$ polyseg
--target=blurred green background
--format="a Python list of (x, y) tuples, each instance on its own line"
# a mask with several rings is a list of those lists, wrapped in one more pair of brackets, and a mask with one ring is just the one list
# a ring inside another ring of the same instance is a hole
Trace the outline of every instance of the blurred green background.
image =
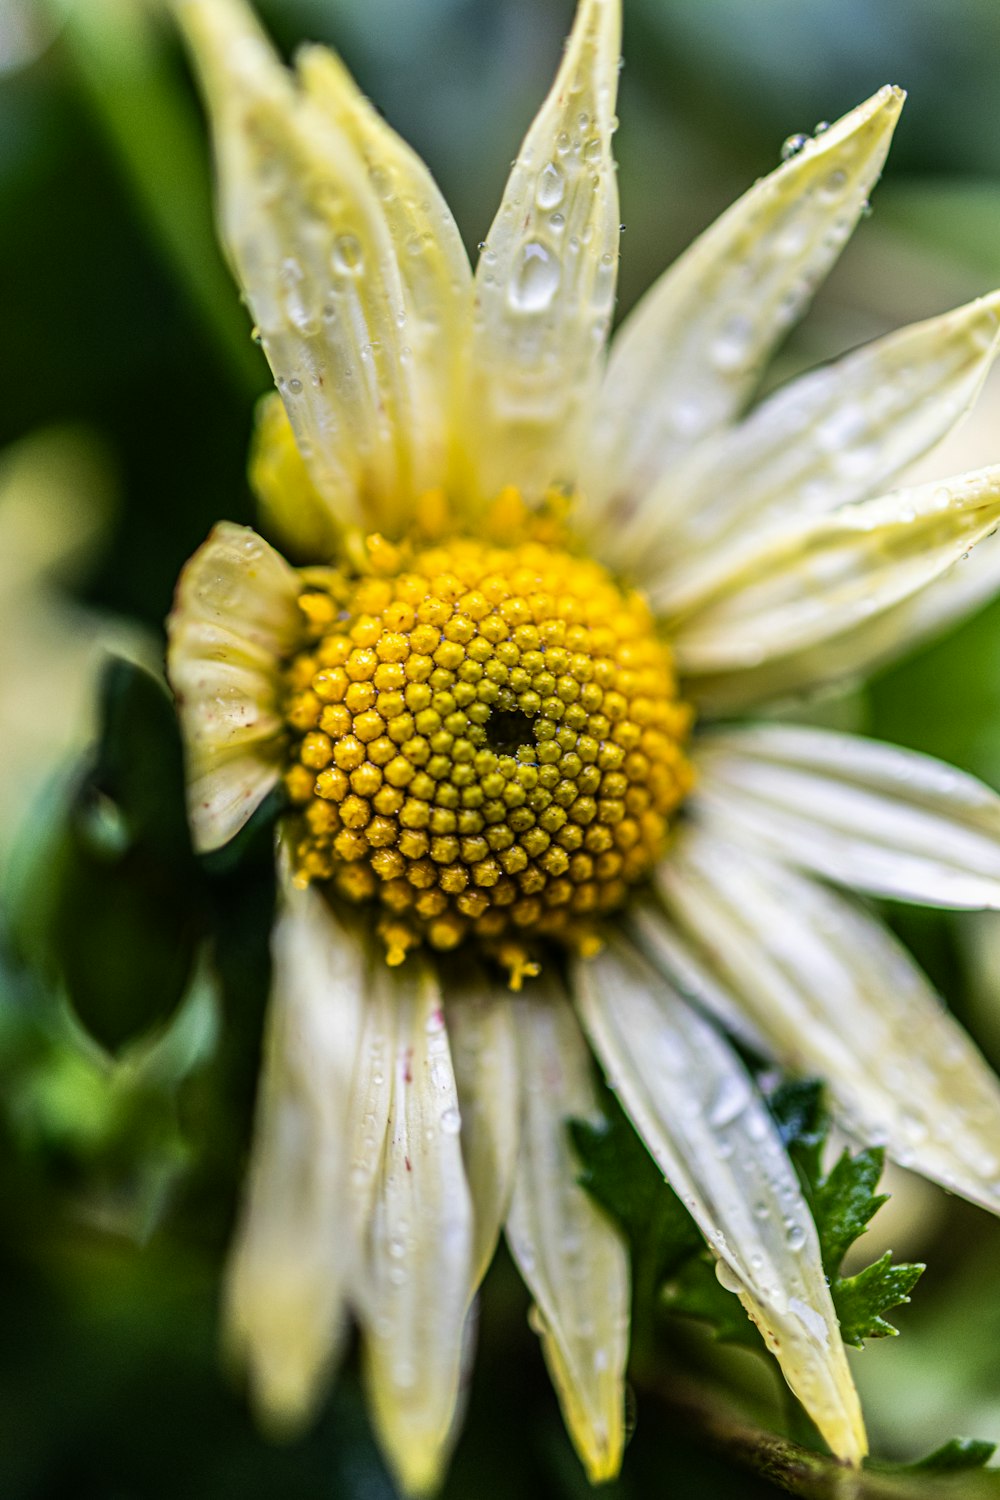
[[(253, 519), (244, 466), (253, 402), (269, 379), (213, 236), (204, 124), (174, 32), (155, 0), (0, 0), (0, 996), (0, 1495), (4, 1500), (288, 1497), (377, 1500), (394, 1493), (373, 1448), (350, 1372), (310, 1437), (283, 1449), (263, 1442), (216, 1357), (217, 1283), (246, 1149), (267, 977), (266, 926), (272, 895), (266, 816), (226, 855), (196, 863), (184, 833), (179, 748), (159, 673), (162, 624), (178, 569), (217, 518)], [(854, 241), (777, 363), (773, 379), (1000, 285), (1000, 5), (978, 0), (627, 0), (620, 134), (623, 309), (734, 196), (778, 162), (782, 139), (842, 113), (887, 81), (911, 90), (886, 176)], [(570, 0), (274, 0), (259, 7), (284, 48), (308, 37), (337, 45), (372, 98), (432, 165), (471, 248), (486, 235), (511, 157), (551, 78), (571, 16)], [(986, 1216), (902, 1176), (867, 1241), (930, 1262), (898, 1341), (872, 1346), (855, 1361), (878, 1452), (908, 1458), (960, 1433), (1000, 1440), (1000, 1235)], [(581, 1496), (588, 1491), (563, 1434), (515, 1275), (501, 1257), (486, 1288), (469, 1415), (447, 1491), (450, 1497)], [(840, 721), (949, 758), (1000, 786), (1000, 608), (996, 607), (834, 707)], [(691, 1370), (765, 1422), (779, 1422), (776, 1383), (685, 1327), (655, 1330), (657, 1381), (635, 1394), (636, 1430), (616, 1496), (766, 1497), (779, 1491), (713, 1448), (677, 1400)], [(994, 1062), (1000, 1065), (1000, 920), (898, 911), (889, 914)], [(942, 474), (1000, 459), (1000, 380), (991, 380), (974, 415), (925, 469)], [(103, 669), (112, 652), (139, 666)]]

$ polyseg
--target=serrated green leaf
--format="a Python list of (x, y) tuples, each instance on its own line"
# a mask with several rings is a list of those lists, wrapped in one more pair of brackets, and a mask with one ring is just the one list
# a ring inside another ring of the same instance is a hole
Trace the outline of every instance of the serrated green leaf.
[(910, 1300), (909, 1294), (925, 1268), (922, 1264), (892, 1264), (892, 1251), (886, 1251), (881, 1258), (854, 1276), (836, 1279), (830, 1286), (844, 1341), (857, 1348), (863, 1347), (865, 1339), (898, 1335), (898, 1330), (881, 1315), (887, 1311)]
[(875, 1213), (887, 1200), (889, 1195), (875, 1193), (884, 1165), (884, 1151), (880, 1148), (867, 1148), (853, 1157), (845, 1150), (828, 1175), (815, 1183), (810, 1198), (810, 1205), (820, 1239), (824, 1269), (831, 1277), (838, 1271), (850, 1246), (864, 1232)]

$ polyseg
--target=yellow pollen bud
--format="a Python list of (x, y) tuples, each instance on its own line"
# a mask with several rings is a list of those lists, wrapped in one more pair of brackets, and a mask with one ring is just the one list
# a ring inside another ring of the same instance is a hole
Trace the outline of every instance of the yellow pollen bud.
[(475, 939), (505, 967), (515, 990), (536, 971), (535, 941), (553, 940), (585, 953), (594, 952), (600, 918), (621, 904), (630, 885), (648, 875), (668, 838), (671, 816), (690, 789), (693, 777), (684, 749), (692, 712), (678, 697), (672, 659), (641, 596), (619, 585), (600, 564), (535, 540), (512, 541), (526, 513), (517, 491), (505, 491), (492, 509), (489, 542), (459, 536), (430, 542), (439, 526), (440, 497), (428, 498), (418, 545), (366, 539), (367, 571), (329, 570), (326, 589), (312, 572), (300, 600), (310, 644), (286, 666), (283, 706), (291, 754), (284, 780), (294, 809), (296, 878), (325, 881), (345, 900), (378, 902), (388, 962), (398, 964), (419, 941), (443, 951)]

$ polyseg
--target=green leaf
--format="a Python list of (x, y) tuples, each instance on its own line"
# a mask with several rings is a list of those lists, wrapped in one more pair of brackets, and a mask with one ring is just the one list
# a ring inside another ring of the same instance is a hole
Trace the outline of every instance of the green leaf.
[(889, 1195), (875, 1192), (884, 1167), (884, 1152), (879, 1148), (867, 1148), (853, 1157), (845, 1150), (826, 1178), (820, 1177), (812, 1186), (809, 1201), (820, 1239), (824, 1269), (832, 1276), (838, 1271), (850, 1247), (865, 1231), (872, 1217), (887, 1200)]
[(921, 1265), (904, 1263), (893, 1265), (891, 1251), (886, 1251), (882, 1257), (854, 1276), (838, 1279), (830, 1285), (844, 1341), (857, 1348), (863, 1347), (865, 1340), (896, 1335), (899, 1331), (881, 1315), (886, 1311), (909, 1301), (909, 1294), (925, 1268)]
[(905, 1467), (912, 1472), (927, 1472), (945, 1474), (981, 1469), (988, 1463), (996, 1449), (996, 1444), (988, 1441), (964, 1438), (954, 1438), (925, 1457)]
[(94, 1039), (111, 1052), (167, 1020), (175, 1011), (190, 981), (197, 947), (206, 935), (209, 920), (204, 879), (191, 847), (186, 817), (183, 757), (176, 715), (162, 682), (128, 660), (111, 659), (103, 677), (100, 696), (100, 731), (95, 753), (61, 797), (59, 808), (25, 883), (25, 893), (34, 895), (33, 931), (24, 935), (33, 959), (57, 988), (64, 988), (79, 1020)]

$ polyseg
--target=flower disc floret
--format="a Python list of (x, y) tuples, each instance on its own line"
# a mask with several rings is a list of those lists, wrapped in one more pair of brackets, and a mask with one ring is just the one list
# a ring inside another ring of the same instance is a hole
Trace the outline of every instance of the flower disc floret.
[(342, 898), (381, 904), (380, 929), (392, 963), (422, 939), (438, 950), (452, 949), (470, 934), (488, 944), (514, 973), (524, 968), (525, 940), (538, 937), (585, 945), (595, 918), (619, 906), (629, 886), (645, 876), (664, 848), (670, 818), (692, 783), (684, 748), (692, 714), (678, 697), (671, 657), (641, 596), (619, 586), (598, 563), (534, 541), (506, 547), (461, 537), (404, 555), (375, 541), (368, 554), (375, 571), (358, 577), (343, 570), (309, 571), (299, 602), (308, 644), (285, 668), (284, 714), (292, 748), (285, 786), (297, 811), (292, 857), (300, 880), (328, 882)]

